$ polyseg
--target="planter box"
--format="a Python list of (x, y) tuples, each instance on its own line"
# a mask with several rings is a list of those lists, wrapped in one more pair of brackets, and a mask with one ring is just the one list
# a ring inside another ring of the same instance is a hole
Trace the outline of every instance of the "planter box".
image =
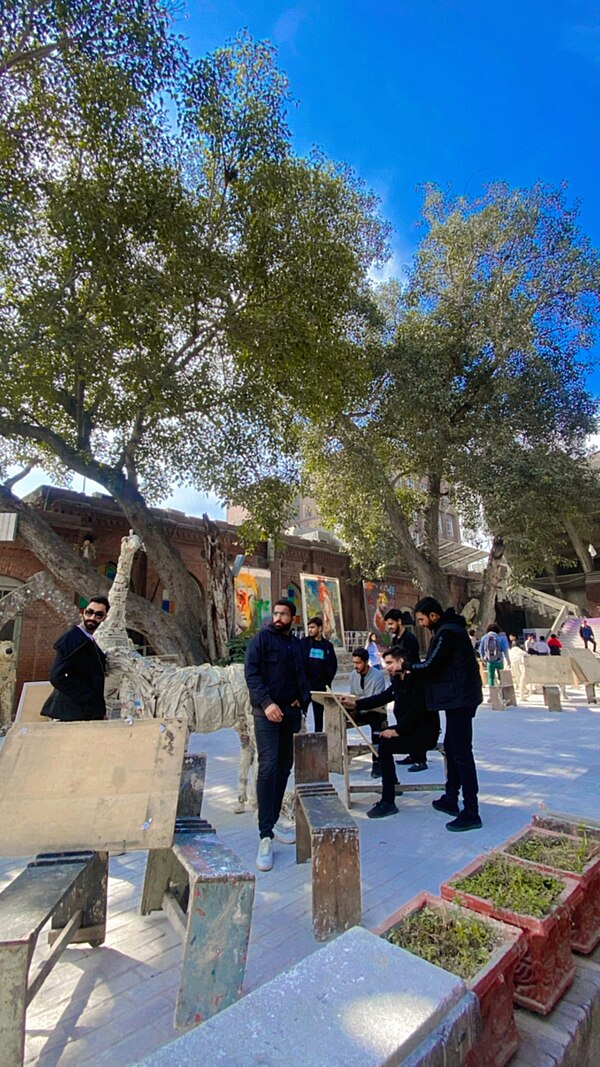
[[(476, 1044), (468, 1054), (465, 1062), (470, 1067), (504, 1067), (516, 1051), (519, 1039), (513, 1012), (514, 974), (518, 961), (524, 950), (524, 939), (522, 934), (515, 926), (509, 926), (494, 919), (481, 918), (483, 922), (489, 924), (503, 941), (494, 951), (487, 964), (470, 979), (465, 980), (468, 987), (479, 999), (482, 1024), (482, 1032)], [(449, 903), (423, 890), (372, 931), (380, 936), (387, 937), (390, 931), (410, 915), (420, 911), (425, 906), (437, 912), (452, 912), (471, 918), (469, 911), (454, 903)]]
[[(566, 875), (579, 883), (583, 892), (580, 901), (573, 910), (571, 920), (571, 946), (574, 951), (586, 955), (590, 954), (600, 942), (600, 854), (588, 862), (581, 873), (574, 872), (545, 863), (527, 860), (520, 857), (521, 861), (545, 873), (562, 876)], [(574, 842), (583, 835), (569, 834), (565, 831), (554, 832), (536, 825), (525, 829), (510, 838), (496, 849), (506, 854), (511, 847), (519, 841), (533, 836), (545, 836), (552, 839), (567, 835)], [(600, 842), (600, 833), (596, 837)]]
[[(479, 913), (520, 928), (525, 934), (525, 952), (515, 969), (515, 1002), (520, 1006), (544, 1015), (548, 1014), (572, 982), (575, 974), (575, 966), (570, 944), (571, 916), (581, 897), (581, 886), (576, 880), (556, 872), (553, 877), (564, 884), (564, 889), (545, 917), (539, 918), (519, 913), (507, 908), (496, 907), (490, 899), (478, 897), (463, 890), (457, 890), (454, 883), (480, 870), (488, 860), (480, 856), (441, 885), (441, 896), (447, 900), (455, 900)], [(529, 869), (530, 865), (508, 856), (508, 862)]]

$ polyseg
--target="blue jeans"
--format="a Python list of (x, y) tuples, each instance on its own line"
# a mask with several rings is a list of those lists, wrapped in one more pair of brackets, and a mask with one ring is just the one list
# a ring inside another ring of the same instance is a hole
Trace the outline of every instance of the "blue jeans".
[(301, 711), (300, 707), (281, 706), (284, 717), (281, 722), (272, 722), (263, 714), (254, 716), (254, 723), (258, 757), (257, 792), (259, 833), (260, 837), (273, 837), (273, 828), (279, 817), (283, 798), (293, 763), (293, 735), (301, 730)]

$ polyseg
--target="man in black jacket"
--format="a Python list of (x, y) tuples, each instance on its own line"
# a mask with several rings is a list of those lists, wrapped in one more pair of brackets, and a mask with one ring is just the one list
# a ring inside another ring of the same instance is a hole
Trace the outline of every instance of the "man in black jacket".
[[(377, 701), (388, 703), (394, 701), (395, 726), (384, 729), (380, 735), (378, 749), (382, 780), (382, 798), (367, 813), (368, 818), (381, 818), (398, 813), (395, 801), (396, 776), (393, 757), (395, 753), (421, 749), (425, 752), (437, 744), (440, 730), (439, 712), (428, 710), (425, 700), (423, 683), (406, 670), (412, 665), (406, 660), (403, 648), (394, 646), (383, 653), (385, 667), (390, 676), (390, 686), (383, 692), (371, 697), (359, 698), (354, 705), (357, 712), (368, 710), (376, 706)], [(342, 698), (342, 702), (351, 706), (348, 698)]]
[(284, 599), (274, 603), (272, 622), (267, 624), (253, 637), (248, 646), (245, 661), (245, 675), (253, 711), (258, 757), (257, 792), (260, 843), (256, 864), (258, 871), (269, 871), (273, 865), (273, 838), (283, 843), (294, 844), (295, 832), (278, 824), (282, 802), (293, 761), (293, 737), (301, 728), (302, 711), (306, 712), (310, 701), (310, 691), (301, 643), (290, 634), (295, 608), (291, 602)]
[[(415, 635), (406, 628), (406, 623), (413, 624), (410, 615), (396, 608), (392, 608), (387, 611), (384, 617), (387, 632), (390, 637), (391, 647), (401, 648), (404, 653), (404, 658), (407, 663), (419, 662), (420, 658), (418, 641)], [(396, 761), (399, 765), (408, 765), (409, 772), (413, 773), (427, 770), (427, 752), (422, 747), (418, 747), (403, 759)]]
[(92, 597), (87, 607), (82, 610), (82, 622), (66, 631), (55, 644), (56, 655), (50, 671), (50, 681), (55, 689), (44, 703), (41, 714), (56, 720), (67, 721), (78, 721), (103, 720), (106, 716), (104, 696), (104, 685), (106, 669), (106, 656), (96, 643), (95, 632), (108, 613), (109, 603), (106, 597), (98, 595)]
[[(308, 636), (301, 638), (301, 644), (305, 658), (307, 674), (311, 690), (318, 691), (324, 691), (326, 687), (331, 685), (337, 671), (337, 659), (333, 644), (323, 636), (323, 621), (321, 617), (315, 616), (308, 621)], [(323, 732), (324, 705), (312, 700), (315, 732)]]
[[(434, 634), (425, 661), (411, 666), (411, 673), (424, 679), (427, 708), (446, 711), (446, 729), (444, 741), (447, 764), (447, 779), (444, 796), (432, 802), (435, 809), (457, 817), (445, 825), (452, 831), (462, 831), (480, 828), (482, 824), (478, 807), (478, 782), (472, 747), (472, 723), (478, 706), (483, 699), (480, 673), (464, 617), (456, 614), (453, 608), (444, 611), (438, 601), (431, 597), (425, 597), (415, 606), (415, 615), (418, 623), (428, 628)], [(459, 812), (458, 799), (461, 788), (463, 797), (463, 811)]]

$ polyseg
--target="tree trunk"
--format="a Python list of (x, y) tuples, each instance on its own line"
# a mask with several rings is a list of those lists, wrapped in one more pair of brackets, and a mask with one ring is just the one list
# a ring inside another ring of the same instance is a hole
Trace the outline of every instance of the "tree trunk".
[(206, 529), (206, 549), (207, 569), (208, 647), (211, 660), (217, 660), (228, 656), (228, 643), (233, 634), (235, 618), (235, 601), (233, 576), (225, 554), (221, 549), (218, 529), (205, 513), (203, 517)]
[(565, 529), (584, 573), (589, 573), (593, 571), (594, 567), (593, 561), (583, 540), (577, 530), (575, 525), (571, 520), (565, 519), (564, 522)]
[[(0, 506), (5, 510), (18, 513), (18, 538), (47, 568), (59, 583), (72, 587), (79, 596), (88, 597), (94, 593), (109, 594), (110, 582), (83, 559), (79, 558), (51, 528), (39, 511), (13, 495), (5, 486), (0, 484)], [(145, 635), (154, 648), (161, 653), (183, 655), (189, 662), (189, 647), (173, 618), (162, 611), (143, 598), (130, 593), (127, 602), (127, 614), (129, 626)]]
[(429, 557), (417, 547), (412, 538), (406, 518), (390, 486), (391, 494), (388, 501), (388, 512), (391, 528), (398, 544), (402, 563), (406, 566), (422, 595), (432, 596), (436, 598), (445, 609), (450, 601), (449, 583), (446, 575), (441, 568), (436, 558)]
[(15, 589), (0, 600), (0, 630), (6, 624), (22, 613), (28, 604), (38, 600), (42, 600), (50, 605), (60, 617), (70, 624), (76, 624), (80, 622), (80, 614), (73, 602), (69, 600), (56, 584), (50, 574), (44, 571), (40, 571), (33, 575), (22, 585)]
[(502, 582), (502, 565), (504, 561), (505, 546), (502, 537), (494, 536), (485, 571), (484, 571), (480, 605), (477, 622), (482, 632), (486, 632), (488, 626), (495, 622), (496, 616), (496, 604), (497, 594)]

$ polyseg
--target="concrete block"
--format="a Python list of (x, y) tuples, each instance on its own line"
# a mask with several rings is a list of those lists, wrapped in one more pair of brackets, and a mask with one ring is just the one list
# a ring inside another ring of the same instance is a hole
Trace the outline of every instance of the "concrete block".
[(491, 706), (493, 710), (504, 710), (504, 703), (501, 688), (497, 686), (492, 686), (489, 690), (489, 697)]
[(360, 927), (355, 927), (218, 1015), (139, 1062), (147, 1067), (191, 1067), (203, 1062), (218, 1067), (317, 1067), (332, 1067), (460, 1067), (476, 1039), (479, 1027), (479, 1002), (460, 979), (396, 947)]

